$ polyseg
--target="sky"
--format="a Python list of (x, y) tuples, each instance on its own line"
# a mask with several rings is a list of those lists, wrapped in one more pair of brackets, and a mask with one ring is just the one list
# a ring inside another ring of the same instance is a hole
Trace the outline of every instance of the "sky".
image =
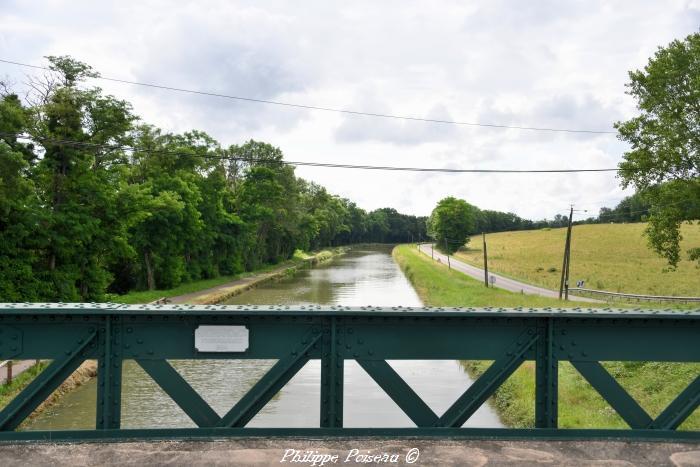
[[(0, 0), (0, 59), (46, 66), (45, 55), (72, 55), (108, 77), (280, 102), (424, 118), (504, 125), (614, 131), (613, 122), (636, 116), (635, 100), (625, 93), (629, 70), (642, 69), (658, 47), (700, 30), (700, 0), (628, 1), (377, 1), (170, 1)], [(613, 134), (574, 134), (442, 124), (333, 113), (179, 93), (104, 81), (94, 81), (107, 93), (129, 101), (140, 118), (169, 132), (204, 130), (226, 146), (256, 139), (281, 147), (287, 160), (367, 165), (484, 169), (616, 168), (628, 147)], [(573, 202), (584, 218), (634, 192), (630, 187), (624, 191), (614, 173), (536, 174), (463, 174), (388, 172), (347, 169), (298, 167), (296, 173), (369, 210), (389, 206), (407, 214), (428, 215), (441, 198), (455, 195), (481, 208), (513, 212), (525, 218), (540, 219), (567, 212)], [(40, 71), (0, 63), (0, 76), (22, 94), (29, 75)]]

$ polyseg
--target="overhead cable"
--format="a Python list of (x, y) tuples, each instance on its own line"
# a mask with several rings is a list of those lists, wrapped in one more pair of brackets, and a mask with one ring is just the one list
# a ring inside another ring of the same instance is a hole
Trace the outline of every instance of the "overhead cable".
[[(432, 123), (491, 128), (561, 133), (596, 134), (617, 134), (611, 130), (580, 129), (513, 125), (490, 123), (472, 122), (389, 114), (313, 105), (278, 101), (226, 94), (216, 92), (196, 90), (160, 84), (140, 82), (125, 79), (102, 76), (97, 76), (89, 78), (151, 88), (198, 95), (264, 104), (303, 109), (379, 118)], [(18, 62), (4, 59), (0, 59), (2, 63), (49, 71), (55, 71), (47, 67)]]

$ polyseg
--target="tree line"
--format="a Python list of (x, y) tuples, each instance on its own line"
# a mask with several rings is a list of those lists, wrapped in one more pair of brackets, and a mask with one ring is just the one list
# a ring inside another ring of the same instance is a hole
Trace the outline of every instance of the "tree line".
[[(466, 201), (452, 197), (448, 197), (439, 201), (427, 221), (428, 236), (434, 241), (439, 249), (451, 253), (468, 244), (471, 236), (478, 234), (511, 231), (566, 227), (568, 223), (568, 215), (558, 213), (554, 218), (535, 221), (522, 218), (513, 213), (488, 210), (482, 210)], [(656, 189), (674, 192), (675, 202), (670, 205), (657, 206), (651, 201), (655, 199), (643, 190), (623, 199), (613, 208), (601, 208), (598, 216), (572, 221), (574, 225), (589, 224), (646, 222), (670, 208), (679, 219), (690, 221), (700, 219), (700, 193), (694, 193), (688, 189), (684, 192), (684, 186), (677, 186), (678, 182), (667, 182), (659, 185)], [(650, 224), (648, 228), (653, 228), (654, 224)]]
[(170, 288), (184, 282), (253, 270), (263, 265), (291, 258), (297, 250), (314, 250), (330, 246), (364, 242), (403, 242), (426, 238), (425, 218), (401, 214), (390, 207), (367, 212), (351, 201), (329, 193), (324, 187), (297, 177), (279, 149), (258, 140), (225, 147), (203, 131), (170, 134), (140, 120), (128, 102), (106, 95), (98, 88), (86, 88), (81, 82), (97, 74), (87, 65), (67, 57), (48, 57), (52, 73), (31, 80), (29, 95), (23, 101), (4, 84), (0, 98), (0, 301), (101, 301), (107, 293), (123, 293), (137, 289)]

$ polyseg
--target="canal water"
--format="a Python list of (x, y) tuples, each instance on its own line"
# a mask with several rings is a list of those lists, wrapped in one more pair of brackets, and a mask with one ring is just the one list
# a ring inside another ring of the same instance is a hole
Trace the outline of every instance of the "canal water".
[[(314, 268), (303, 270), (291, 278), (268, 283), (231, 299), (228, 304), (311, 304), (361, 306), (367, 305), (384, 306), (422, 306), (420, 299), (391, 256), (391, 248), (383, 246), (356, 247), (346, 254)], [(274, 360), (200, 361), (170, 361), (182, 375), (220, 415), (226, 413), (259, 378), (274, 364)], [(123, 369), (122, 412), (122, 428), (193, 427), (193, 423), (133, 361), (125, 361)], [(310, 361), (263, 409), (248, 425), (252, 427), (318, 427), (320, 414), (320, 366), (318, 361)], [(411, 427), (413, 423), (355, 362), (346, 360), (344, 379), (344, 427)], [(389, 361), (391, 365), (439, 416), (466, 390), (472, 381), (457, 361), (413, 361)], [(80, 429), (94, 428), (96, 393), (96, 382), (92, 380), (64, 397), (54, 406), (43, 412), (27, 429), (33, 430)], [(497, 427), (502, 426), (495, 412), (484, 404), (464, 426), (481, 427)]]

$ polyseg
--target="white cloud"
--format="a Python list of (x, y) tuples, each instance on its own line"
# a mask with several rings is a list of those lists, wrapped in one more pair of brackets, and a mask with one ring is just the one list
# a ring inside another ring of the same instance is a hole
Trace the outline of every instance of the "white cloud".
[[(103, 2), (58, 0), (26, 2), (4, 0), (0, 16), (0, 58), (40, 64), (44, 55), (70, 54), (89, 63), (106, 76), (240, 96), (329, 107), (450, 120), (540, 127), (610, 129), (613, 122), (635, 114), (634, 100), (624, 94), (628, 70), (641, 68), (659, 46), (698, 30), (700, 3), (696, 0), (609, 2), (604, 0), (524, 2), (501, 0), (489, 2), (442, 1), (328, 2), (163, 1)], [(289, 160), (359, 164), (465, 168), (545, 168), (616, 167), (626, 147), (613, 137), (481, 128), (353, 116), (169, 92), (101, 81), (104, 90), (132, 102), (138, 115), (168, 131), (205, 130), (227, 145), (255, 137), (281, 147)], [(389, 206), (408, 213), (427, 214), (443, 196), (460, 196), (483, 208), (512, 211), (530, 218), (550, 217), (565, 210), (571, 201), (594, 210), (605, 204), (615, 204), (625, 193), (612, 173), (560, 175), (495, 175), (380, 172), (299, 167), (297, 172), (368, 209)], [(8, 76), (21, 87), (26, 70), (0, 63), (0, 76)]]

